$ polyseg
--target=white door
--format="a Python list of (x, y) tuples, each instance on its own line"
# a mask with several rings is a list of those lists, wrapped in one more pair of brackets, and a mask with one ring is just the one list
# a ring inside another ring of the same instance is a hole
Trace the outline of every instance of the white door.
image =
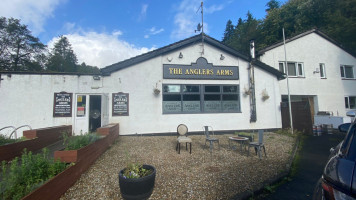
[(86, 133), (88, 133), (89, 125), (89, 95), (81, 94), (77, 94), (76, 97), (75, 106), (74, 104), (75, 110), (75, 114), (74, 131), (74, 135), (78, 135)]
[(105, 126), (105, 125), (109, 124), (109, 94), (102, 94), (101, 103), (101, 126)]

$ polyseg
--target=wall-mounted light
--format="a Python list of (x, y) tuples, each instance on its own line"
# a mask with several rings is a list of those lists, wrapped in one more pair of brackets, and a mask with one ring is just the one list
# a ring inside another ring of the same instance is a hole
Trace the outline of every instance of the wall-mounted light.
[(96, 80), (100, 80), (100, 76), (93, 76), (93, 79)]
[(220, 60), (224, 60), (226, 58), (222, 55), (224, 54), (221, 54), (220, 59)]
[(182, 52), (180, 52), (179, 57), (179, 58), (183, 58), (183, 56)]

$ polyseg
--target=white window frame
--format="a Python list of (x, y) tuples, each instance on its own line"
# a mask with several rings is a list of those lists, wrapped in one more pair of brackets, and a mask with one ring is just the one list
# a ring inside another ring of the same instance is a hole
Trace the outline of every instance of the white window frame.
[[(290, 64), (294, 64), (294, 68), (295, 68), (296, 75), (288, 75), (288, 77), (305, 77), (304, 72), (304, 63), (300, 62), (294, 62), (290, 61), (286, 63), (288, 64), (286, 65)], [(279, 64), (279, 70), (282, 72), (286, 74), (286, 70), (285, 63), (284, 61), (280, 61)], [(281, 70), (281, 66), (280, 66), (282, 63), (283, 67), (282, 71)], [(301, 68), (299, 67), (300, 65), (301, 67)], [(289, 70), (288, 73), (290, 73)]]
[[(341, 77), (344, 79), (355, 79), (354, 68), (354, 66), (350, 65), (340, 65), (340, 69)], [(351, 74), (348, 75), (346, 72), (348, 72), (344, 69), (347, 68), (351, 68)]]
[(320, 79), (321, 78), (326, 78), (326, 73), (325, 64), (324, 63), (320, 63), (319, 66)]
[[(345, 108), (348, 109), (356, 109), (356, 96), (345, 96)], [(350, 98), (354, 98), (353, 104), (351, 106), (350, 103)]]

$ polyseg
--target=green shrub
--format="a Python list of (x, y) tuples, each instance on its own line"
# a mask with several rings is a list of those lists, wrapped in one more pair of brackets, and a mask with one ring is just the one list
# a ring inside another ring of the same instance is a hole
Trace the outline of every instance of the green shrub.
[(90, 134), (87, 134), (75, 136), (68, 137), (64, 136), (64, 142), (65, 150), (76, 150), (88, 145), (89, 144), (90, 144), (101, 138), (99, 135), (92, 133), (88, 133)]
[(4, 136), (5, 135), (0, 135), (0, 146), (3, 145), (9, 144), (17, 142), (26, 140), (26, 138), (22, 137), (18, 139), (10, 139)]
[(48, 151), (45, 147), (42, 154), (37, 154), (33, 155), (31, 151), (29, 153), (25, 150), (21, 157), (22, 158), (17, 157), (8, 164), (4, 161), (2, 161), (1, 166), (1, 170), (0, 195), (0, 199), (20, 199), (32, 191), (39, 187), (48, 180), (56, 175), (66, 169), (66, 164), (59, 161), (55, 161), (51, 158), (48, 157)]

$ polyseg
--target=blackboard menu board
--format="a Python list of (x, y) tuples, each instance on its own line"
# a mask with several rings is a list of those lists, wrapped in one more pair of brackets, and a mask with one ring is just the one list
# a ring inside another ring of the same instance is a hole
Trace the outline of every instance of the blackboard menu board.
[(54, 93), (54, 97), (53, 112), (53, 117), (72, 117), (72, 93), (60, 92), (62, 93)]
[(129, 114), (129, 94), (127, 93), (113, 93), (112, 96), (112, 115), (115, 116), (128, 116)]

